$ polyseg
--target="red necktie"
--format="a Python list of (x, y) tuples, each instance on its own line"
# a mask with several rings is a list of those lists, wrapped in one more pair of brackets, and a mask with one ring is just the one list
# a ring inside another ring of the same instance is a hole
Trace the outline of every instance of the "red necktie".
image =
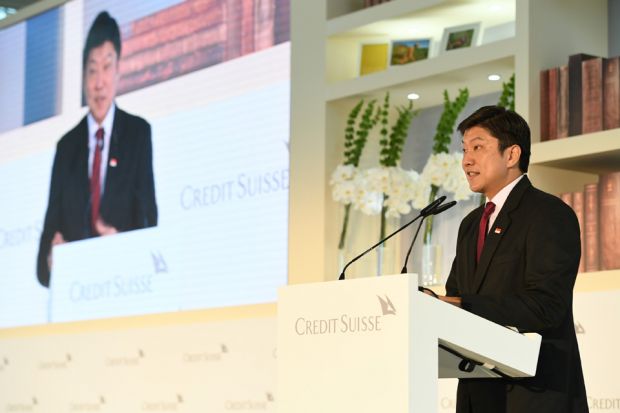
[(94, 154), (90, 184), (91, 198), (91, 223), (94, 234), (96, 232), (96, 223), (99, 216), (100, 196), (101, 192), (100, 187), (100, 174), (104, 132), (103, 128), (99, 128), (95, 134), (96, 140), (96, 145)]
[(487, 202), (479, 225), (479, 230), (477, 244), (477, 249), (476, 262), (478, 262), (482, 253), (487, 233), (487, 228), (489, 219), (495, 209), (495, 204), (491, 202)]

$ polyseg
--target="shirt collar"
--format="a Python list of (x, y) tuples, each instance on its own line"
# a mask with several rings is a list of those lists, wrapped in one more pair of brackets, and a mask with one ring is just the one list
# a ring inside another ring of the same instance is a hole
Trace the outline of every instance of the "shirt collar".
[(487, 202), (492, 201), (496, 206), (495, 211), (499, 212), (505, 203), (509, 195), (512, 190), (517, 184), (526, 174), (522, 174), (507, 185), (503, 188), (491, 199), (486, 199)]
[(90, 136), (94, 136), (99, 127), (103, 127), (104, 131), (106, 135), (110, 135), (113, 127), (115, 113), (116, 107), (113, 101), (101, 125), (98, 124), (90, 111), (87, 116), (88, 126)]

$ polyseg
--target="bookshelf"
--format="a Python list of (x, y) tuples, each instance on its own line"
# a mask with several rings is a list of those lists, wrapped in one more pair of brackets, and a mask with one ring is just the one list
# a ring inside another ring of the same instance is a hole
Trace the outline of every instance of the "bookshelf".
[(542, 142), (535, 144), (532, 151), (531, 164), (590, 173), (599, 174), (617, 171), (620, 163), (620, 129), (612, 129), (603, 131), (566, 138)]
[[(603, 291), (620, 289), (620, 270), (612, 270), (608, 271), (601, 271), (597, 272), (581, 273), (577, 275), (574, 291), (580, 293)], [(445, 295), (445, 286), (433, 286), (431, 289), (437, 294)]]
[(620, 270), (610, 270), (608, 271), (603, 271), (584, 273), (578, 274), (574, 290), (577, 292), (589, 292), (611, 290), (615, 290), (620, 289)]
[(366, 8), (362, 8), (362, 2), (358, 1), (344, 1), (332, 0), (326, 2), (327, 12), (327, 27), (326, 34), (329, 36), (350, 32), (363, 27), (374, 24), (378, 22), (383, 22), (401, 18), (430, 8), (446, 6), (447, 2), (440, 0), (426, 0), (418, 1), (396, 0)]
[(390, 67), (384, 71), (331, 83), (326, 88), (325, 100), (329, 102), (347, 98), (366, 96), (379, 97), (388, 89), (394, 97), (405, 97), (410, 91), (415, 90), (422, 98), (416, 107), (423, 107), (434, 106), (442, 103), (442, 94), (436, 92), (445, 88), (456, 90), (466, 84), (473, 96), (490, 93), (498, 90), (499, 84), (488, 81), (487, 77), (489, 73), (497, 73), (508, 79), (514, 71), (514, 59), (516, 48), (516, 39), (507, 39), (475, 47), (470, 50), (466, 49), (457, 50), (424, 60), (406, 65)]
[[(292, 52), (291, 173), (289, 249), (289, 283), (327, 281), (337, 268), (337, 240), (341, 222), (341, 209), (331, 200), (329, 176), (341, 158), (342, 130), (349, 110), (359, 98), (381, 98), (387, 90), (396, 104), (404, 102), (406, 94), (414, 91), (422, 96), (414, 105), (419, 108), (441, 105), (444, 88), (452, 95), (466, 85), (473, 97), (501, 90), (501, 82), (490, 83), (485, 76), (498, 71), (505, 79), (516, 73), (516, 109), (530, 124), (533, 136), (530, 176), (535, 185), (553, 194), (580, 189), (585, 183), (596, 182), (599, 173), (620, 169), (620, 129), (540, 143), (540, 118), (539, 75), (541, 70), (565, 64), (569, 55), (582, 52), (603, 56), (607, 56), (607, 1), (553, 0), (396, 0), (361, 10), (361, 2), (352, 0), (318, 0), (311, 2), (292, 2)], [(432, 49), (428, 59), (401, 66), (388, 66), (387, 70), (360, 77), (358, 60), (360, 43), (430, 36), (437, 48), (444, 28), (471, 22), (481, 22), (481, 31), (478, 46), (442, 53)], [(619, 270), (580, 275), (579, 287), (590, 276), (609, 288), (618, 288)], [(485, 42), (485, 29), (512, 26), (512, 32), (504, 30), (504, 35)], [(358, 229), (357, 237), (373, 240), (374, 228)], [(422, 36), (410, 27), (427, 28), (428, 36)]]
[(537, 186), (545, 191), (556, 194), (581, 190), (585, 184), (598, 182), (599, 175), (620, 170), (620, 128), (593, 133), (536, 143), (532, 145), (532, 151), (530, 173), (533, 177)]

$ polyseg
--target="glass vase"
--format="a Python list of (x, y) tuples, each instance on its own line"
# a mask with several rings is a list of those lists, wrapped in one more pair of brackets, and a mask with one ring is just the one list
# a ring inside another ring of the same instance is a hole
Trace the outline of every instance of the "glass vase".
[(430, 243), (424, 243), (422, 249), (422, 266), (420, 284), (424, 286), (432, 286), (441, 284), (442, 280), (441, 278), (442, 270), (442, 245)]
[(377, 247), (376, 258), (377, 256), (377, 276), (386, 275), (393, 275), (398, 273), (397, 265), (396, 258), (397, 260), (396, 248), (391, 246), (386, 246), (385, 245)]

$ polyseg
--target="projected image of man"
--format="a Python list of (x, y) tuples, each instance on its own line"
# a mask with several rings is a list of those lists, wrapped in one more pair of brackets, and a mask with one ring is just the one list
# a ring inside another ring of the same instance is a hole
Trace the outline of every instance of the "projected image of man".
[(121, 56), (121, 39), (118, 24), (107, 12), (100, 12), (89, 30), (83, 52), (83, 81), (85, 97), (89, 111), (77, 126), (64, 135), (58, 142), (52, 172), (47, 210), (40, 242), (37, 264), (38, 281), (44, 286), (49, 286), (53, 246), (68, 242), (158, 225), (152, 162), (151, 126), (144, 119), (125, 112), (116, 106), (115, 100), (119, 78), (119, 63)]

